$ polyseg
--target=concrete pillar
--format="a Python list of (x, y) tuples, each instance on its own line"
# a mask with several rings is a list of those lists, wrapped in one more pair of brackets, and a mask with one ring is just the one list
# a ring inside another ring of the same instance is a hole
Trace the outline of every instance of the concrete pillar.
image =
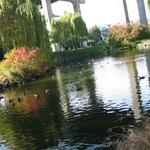
[(146, 12), (145, 8), (145, 4), (144, 0), (137, 0), (137, 4), (139, 15), (139, 19), (140, 23), (144, 25), (148, 25), (147, 20)]
[(128, 24), (130, 23), (128, 11), (126, 0), (123, 0), (123, 4), (125, 15), (127, 25)]
[(50, 29), (50, 26), (51, 20), (53, 16), (53, 14), (51, 4), (51, 0), (41, 0), (42, 8), (42, 13), (44, 14), (46, 22), (47, 28)]
[(150, 17), (150, 8), (148, 2), (150, 1), (148, 0), (143, 1), (145, 2), (145, 8), (147, 20), (148, 26), (150, 22), (149, 23)]
[(74, 12), (81, 13), (80, 5), (80, 1), (79, 0), (75, 0), (71, 3), (73, 4)]

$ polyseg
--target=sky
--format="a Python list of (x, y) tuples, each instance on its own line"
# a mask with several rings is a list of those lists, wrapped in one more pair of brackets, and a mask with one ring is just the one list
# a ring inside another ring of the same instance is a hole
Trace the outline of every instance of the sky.
[[(86, 23), (88, 28), (89, 28), (95, 25), (102, 26), (104, 26), (109, 24), (113, 25), (114, 24), (125, 23), (125, 18), (123, 4), (122, 0), (85, 0), (86, 2), (87, 3), (83, 4), (80, 5), (81, 9), (81, 13), (83, 18)], [(59, 1), (53, 4), (52, 5), (53, 13), (60, 16), (63, 15), (64, 11), (66, 11), (73, 12), (73, 8), (72, 4), (68, 2)], [(139, 20), (137, 7), (136, 0), (127, 0), (127, 4), (130, 18), (130, 21), (136, 22)], [(147, 13), (148, 15), (148, 11), (147, 9)], [(148, 7), (147, 5), (146, 8)]]

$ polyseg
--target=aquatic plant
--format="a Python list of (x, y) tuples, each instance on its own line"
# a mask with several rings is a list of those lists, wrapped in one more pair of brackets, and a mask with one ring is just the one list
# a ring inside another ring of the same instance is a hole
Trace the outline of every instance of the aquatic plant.
[(132, 131), (127, 133), (129, 133), (128, 135), (124, 137), (124, 139), (117, 142), (117, 150), (149, 150), (150, 148), (150, 124), (149, 126), (150, 121), (148, 117), (148, 120), (146, 117), (146, 121), (138, 128), (136, 128)]

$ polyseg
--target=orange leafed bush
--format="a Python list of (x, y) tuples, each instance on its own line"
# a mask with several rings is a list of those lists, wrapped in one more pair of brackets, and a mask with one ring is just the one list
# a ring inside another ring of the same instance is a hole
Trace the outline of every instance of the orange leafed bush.
[(112, 26), (110, 30), (110, 34), (114, 35), (115, 36), (119, 39), (122, 39), (127, 38), (131, 40), (133, 40), (137, 38), (138, 38), (140, 31), (141, 25), (137, 24), (127, 25), (128, 24), (124, 24), (122, 25), (116, 25)]
[(16, 49), (11, 50), (11, 52), (10, 52), (5, 55), (5, 59), (4, 63), (8, 64), (11, 63), (20, 63), (22, 61), (31, 61), (37, 57), (38, 53), (38, 49), (34, 49), (28, 50), (24, 48), (20, 48)]
[(137, 40), (141, 40), (147, 38), (149, 38), (150, 37), (150, 33), (148, 29), (145, 27), (139, 24), (133, 23), (135, 24), (129, 24), (131, 25), (125, 24), (120, 25), (115, 25), (110, 28), (109, 34), (108, 41), (110, 44), (114, 44), (114, 43), (119, 46), (125, 46), (130, 44), (130, 42), (133, 42)]
[(47, 66), (49, 62), (48, 61), (48, 56), (46, 52), (45, 51), (41, 51), (37, 48), (28, 49), (24, 48), (17, 48), (13, 49), (7, 53), (6, 52), (5, 58), (0, 64), (0, 82), (4, 82), (5, 80), (12, 81), (12, 82), (17, 80), (17, 81), (21, 80), (25, 80), (30, 79), (38, 73), (40, 73), (43, 68), (43, 66)]

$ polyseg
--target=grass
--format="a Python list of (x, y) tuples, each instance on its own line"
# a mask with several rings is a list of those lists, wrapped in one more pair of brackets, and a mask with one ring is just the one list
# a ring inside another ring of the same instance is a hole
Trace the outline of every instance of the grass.
[(130, 132), (129, 133), (126, 138), (125, 136), (124, 139), (120, 141), (117, 142), (117, 150), (150, 150), (150, 119), (146, 119), (146, 122), (145, 120), (141, 127), (137, 128)]
[(104, 56), (120, 54), (121, 53), (125, 51), (121, 50), (110, 50), (112, 49), (108, 46), (110, 45), (104, 44), (100, 44), (102, 45), (96, 45), (91, 47), (75, 50), (65, 51), (55, 52), (53, 53), (53, 57), (55, 60), (55, 64), (60, 64), (58, 65), (64, 64), (68, 64), (74, 62), (82, 62), (80, 61), (88, 59), (92, 58), (95, 58), (104, 57)]

